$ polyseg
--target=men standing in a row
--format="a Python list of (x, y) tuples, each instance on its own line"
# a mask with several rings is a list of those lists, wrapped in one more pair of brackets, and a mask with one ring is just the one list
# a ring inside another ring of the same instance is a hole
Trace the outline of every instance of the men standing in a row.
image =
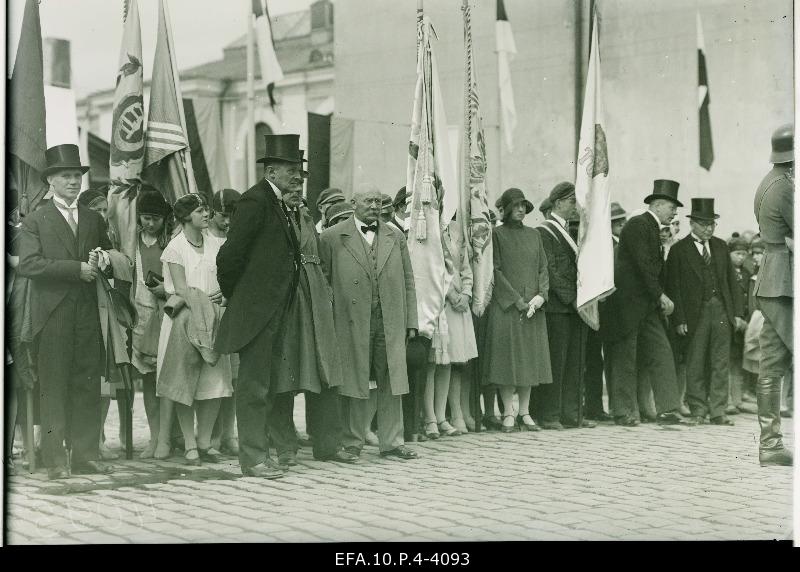
[[(80, 165), (78, 146), (66, 144), (48, 148), (43, 178), (53, 192), (52, 201), (24, 218), (20, 243), (19, 274), (30, 279), (31, 332), (35, 337), (35, 358), (41, 390), (42, 445), (43, 461), (50, 479), (67, 478), (71, 472), (77, 474), (110, 472), (110, 467), (98, 461), (101, 425), (100, 378), (105, 362), (105, 350), (101, 334), (97, 297), (98, 249), (110, 250), (111, 246), (102, 217), (90, 209), (79, 205), (77, 200), (83, 175), (90, 168)], [(65, 440), (71, 451), (71, 464), (65, 448)]]
[(728, 402), (728, 387), (730, 348), (732, 329), (742, 330), (747, 326), (743, 320), (742, 299), (725, 242), (713, 235), (719, 215), (714, 212), (714, 198), (693, 198), (690, 219), (691, 232), (672, 246), (668, 253), (666, 291), (676, 307), (670, 321), (678, 336), (687, 338), (687, 398), (692, 417), (701, 424), (708, 414), (713, 425), (734, 425), (725, 414)]
[[(551, 213), (540, 226), (542, 243), (546, 254), (549, 278), (549, 296), (544, 308), (546, 315), (553, 383), (536, 387), (539, 421), (543, 429), (562, 430), (566, 427), (578, 427), (584, 360), (587, 327), (577, 312), (577, 245), (568, 230), (569, 221), (577, 214), (575, 188), (572, 183), (562, 182), (555, 186), (548, 197), (552, 205)], [(595, 427), (595, 422), (585, 419), (581, 422), (583, 427)]]
[(794, 189), (793, 166), (793, 125), (787, 124), (773, 132), (771, 162), (775, 165), (760, 183), (755, 196), (754, 208), (762, 239), (766, 246), (762, 265), (759, 271), (754, 290), (757, 303), (764, 316), (764, 322), (759, 339), (762, 355), (759, 367), (756, 395), (760, 427), (759, 460), (762, 465), (791, 465), (793, 461), (792, 453), (783, 446), (780, 425), (781, 384), (783, 376), (790, 372), (793, 356), (793, 289), (792, 280), (793, 258), (793, 199)]
[(659, 424), (676, 424), (685, 422), (678, 412), (680, 400), (673, 356), (659, 313), (672, 314), (674, 303), (664, 292), (661, 280), (664, 262), (660, 238), (660, 226), (671, 221), (681, 204), (677, 198), (679, 183), (669, 180), (655, 180), (653, 192), (643, 200), (649, 207), (648, 211), (631, 218), (621, 232), (615, 269), (615, 282), (617, 289), (607, 302), (606, 317), (601, 324), (608, 351), (608, 370), (612, 384), (613, 414), (617, 424), (628, 426), (639, 425), (635, 415), (637, 408), (637, 380), (644, 374), (652, 382)]
[(275, 135), (266, 137), (266, 156), (258, 161), (265, 164), (265, 177), (241, 196), (232, 217), (227, 240), (220, 249), (217, 259), (217, 274), (222, 294), (228, 301), (227, 309), (221, 321), (215, 347), (221, 353), (240, 353), (239, 383), (235, 394), (237, 423), (240, 447), (239, 458), (242, 474), (277, 479), (284, 471), (270, 458), (268, 446), (268, 419), (272, 412), (274, 401), (272, 373), (275, 359), (280, 359), (281, 339), (279, 333), (299, 279), (300, 255), (297, 240), (281, 198), (282, 192), (302, 192), (302, 160), (299, 155), (299, 135)]
[(414, 459), (418, 455), (404, 445), (402, 395), (408, 392), (406, 356), (406, 339), (417, 335), (417, 309), (413, 274), (405, 239), (401, 232), (379, 220), (382, 202), (381, 192), (376, 188), (366, 188), (353, 195), (354, 216), (324, 231), (320, 240), (320, 253), (324, 271), (333, 290), (335, 326), (341, 344), (343, 370), (346, 374), (340, 393), (343, 397), (344, 441), (347, 452), (360, 455), (370, 423), (377, 409), (378, 437), (381, 456), (392, 456), (404, 459)]

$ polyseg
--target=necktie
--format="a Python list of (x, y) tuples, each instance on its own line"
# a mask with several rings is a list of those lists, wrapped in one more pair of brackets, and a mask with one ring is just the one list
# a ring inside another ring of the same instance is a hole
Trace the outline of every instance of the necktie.
[(67, 214), (67, 222), (71, 229), (73, 234), (77, 236), (78, 225), (74, 217), (73, 210), (75, 209), (68, 209)]
[(362, 233), (366, 234), (366, 233), (372, 231), (370, 232), (376, 233), (377, 231), (377, 224), (373, 224), (371, 225), (361, 225), (360, 229)]
[(702, 256), (704, 261), (707, 266), (711, 263), (711, 257), (707, 246), (707, 242), (706, 241), (696, 240), (696, 242), (701, 243), (703, 248), (702, 249)]

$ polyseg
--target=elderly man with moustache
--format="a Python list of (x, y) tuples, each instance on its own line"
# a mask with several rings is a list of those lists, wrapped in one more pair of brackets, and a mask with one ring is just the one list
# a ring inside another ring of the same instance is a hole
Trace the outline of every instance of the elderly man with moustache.
[(417, 309), (413, 274), (405, 238), (401, 232), (380, 220), (382, 198), (380, 190), (372, 186), (363, 186), (352, 197), (355, 212), (353, 216), (325, 230), (320, 238), (320, 254), (323, 269), (333, 290), (335, 328), (342, 350), (342, 368), (345, 374), (340, 393), (343, 397), (344, 445), (347, 452), (360, 455), (371, 420), (377, 410), (379, 448), (381, 456), (408, 459), (417, 458), (417, 454), (404, 445), (403, 413), (401, 396), (409, 391), (406, 358), (406, 340), (417, 336)]
[[(83, 174), (90, 168), (81, 165), (77, 145), (64, 144), (46, 150), (47, 166), (42, 175), (54, 195), (51, 202), (25, 217), (22, 227), (18, 272), (30, 280), (31, 332), (35, 337), (35, 360), (41, 387), (41, 402), (43, 463), (50, 479), (67, 478), (71, 474), (109, 473), (111, 468), (98, 461), (101, 424), (101, 401), (100, 378), (105, 362), (105, 350), (102, 338), (95, 281), (99, 271), (99, 250), (110, 250), (111, 246), (102, 216), (77, 202)], [(71, 455), (66, 454), (65, 441), (71, 450)]]

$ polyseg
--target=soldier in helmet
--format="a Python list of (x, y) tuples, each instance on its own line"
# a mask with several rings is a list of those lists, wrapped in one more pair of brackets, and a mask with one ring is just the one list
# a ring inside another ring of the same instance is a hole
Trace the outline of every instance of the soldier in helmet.
[(763, 261), (754, 289), (754, 294), (764, 317), (764, 322), (759, 339), (762, 353), (759, 368), (756, 397), (760, 427), (759, 460), (761, 465), (791, 465), (793, 461), (791, 452), (783, 446), (780, 425), (781, 385), (783, 376), (789, 373), (793, 357), (792, 321), (793, 299), (792, 275), (793, 241), (793, 126), (787, 123), (772, 134), (772, 169), (761, 182), (755, 195), (754, 208), (765, 250)]

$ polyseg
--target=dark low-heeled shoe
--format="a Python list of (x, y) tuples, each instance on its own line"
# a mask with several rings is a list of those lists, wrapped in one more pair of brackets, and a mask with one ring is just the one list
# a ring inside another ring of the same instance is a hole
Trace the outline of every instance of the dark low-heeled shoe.
[(84, 461), (80, 463), (73, 463), (71, 473), (76, 475), (85, 474), (108, 474), (113, 472), (112, 467), (99, 461), (90, 460), (88, 461)]
[(381, 457), (395, 457), (406, 460), (414, 459), (418, 458), (418, 454), (412, 450), (402, 445), (388, 451), (381, 451), (380, 454)]
[(715, 425), (733, 426), (734, 422), (724, 415), (718, 416), (710, 419), (710, 424)]
[[(528, 414), (520, 416), (517, 416), (516, 420), (520, 430), (525, 431), (540, 431), (541, 427), (533, 421), (533, 418)], [(525, 417), (531, 418), (531, 423), (525, 423)]]
[(220, 452), (212, 447), (207, 449), (203, 449), (199, 448), (197, 449), (200, 460), (204, 462), (213, 463), (221, 463), (223, 460)]

